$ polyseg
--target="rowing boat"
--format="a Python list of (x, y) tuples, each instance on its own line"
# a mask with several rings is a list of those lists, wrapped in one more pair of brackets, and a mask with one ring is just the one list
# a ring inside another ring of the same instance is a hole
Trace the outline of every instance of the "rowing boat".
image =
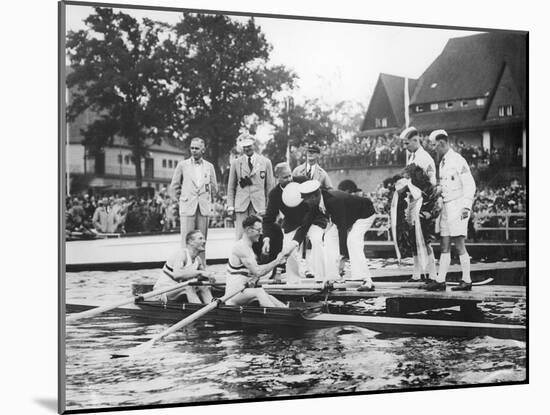
[[(291, 303), (289, 308), (270, 308), (255, 306), (241, 306), (221, 305), (200, 320), (214, 322), (226, 322), (265, 327), (295, 327), (303, 330), (337, 326), (353, 326), (365, 328), (375, 332), (401, 336), (408, 335), (446, 337), (465, 337), (488, 336), (521, 340), (525, 340), (526, 332), (525, 326), (513, 324), (498, 324), (479, 322), (438, 320), (423, 318), (393, 317), (375, 315), (343, 314), (336, 312), (323, 312), (323, 305), (319, 303)], [(137, 301), (132, 304), (112, 310), (112, 312), (150, 320), (177, 321), (198, 311), (203, 305), (173, 302), (164, 304), (159, 301)], [(95, 307), (81, 302), (74, 302), (67, 305), (67, 312), (80, 312)]]

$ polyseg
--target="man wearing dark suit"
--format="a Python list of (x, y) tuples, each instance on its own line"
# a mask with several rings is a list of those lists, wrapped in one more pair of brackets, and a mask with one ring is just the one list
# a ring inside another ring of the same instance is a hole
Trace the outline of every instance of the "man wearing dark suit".
[[(287, 163), (280, 163), (275, 166), (274, 173), (278, 183), (269, 193), (266, 211), (263, 220), (263, 233), (264, 237), (263, 241), (262, 254), (272, 257), (273, 255), (274, 242), (280, 240), (281, 229), (277, 223), (277, 219), (280, 213), (284, 216), (282, 224), (283, 240), (283, 244), (288, 244), (293, 238), (296, 231), (302, 224), (308, 210), (307, 206), (300, 202), (297, 206), (287, 206), (283, 201), (283, 191), (288, 184), (292, 181), (291, 169)], [(286, 267), (286, 278), (288, 283), (298, 283), (300, 278), (304, 277), (306, 273), (304, 262), (300, 256), (299, 250), (294, 250), (287, 260)]]
[(352, 195), (339, 191), (329, 191), (321, 189), (318, 181), (312, 180), (300, 184), (300, 191), (304, 203), (309, 209), (303, 224), (295, 234), (293, 244), (289, 246), (288, 251), (296, 247), (303, 241), (308, 230), (315, 219), (321, 215), (327, 217), (328, 223), (325, 229), (325, 234), (335, 227), (338, 232), (338, 242), (334, 243), (334, 238), (324, 238), (324, 248), (326, 261), (330, 261), (328, 267), (334, 275), (333, 280), (338, 274), (334, 273), (333, 252), (339, 252), (338, 256), (340, 261), (345, 258), (349, 258), (351, 270), (351, 280), (364, 282), (358, 290), (363, 291), (373, 291), (374, 287), (364, 252), (364, 235), (374, 221), (376, 212), (371, 201), (366, 198)]

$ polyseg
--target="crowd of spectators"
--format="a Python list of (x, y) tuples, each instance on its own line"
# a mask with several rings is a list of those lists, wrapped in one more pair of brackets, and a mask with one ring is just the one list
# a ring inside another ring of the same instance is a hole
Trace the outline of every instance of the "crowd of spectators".
[[(336, 141), (330, 144), (322, 143), (318, 145), (321, 147), (321, 157), (319, 162), (324, 168), (357, 167), (400, 165), (405, 164), (406, 156), (406, 150), (402, 142), (395, 134), (391, 136), (367, 137), (356, 137), (349, 141)], [(300, 164), (305, 158), (307, 145), (298, 147), (292, 147), (290, 156), (294, 160), (294, 164)]]
[[(332, 169), (362, 167), (405, 165), (407, 154), (403, 141), (399, 139), (397, 135), (386, 135), (374, 137), (356, 137), (348, 141), (336, 141), (330, 144), (324, 143), (317, 144), (321, 147), (321, 156), (319, 162), (325, 169)], [(456, 143), (451, 142), (451, 147), (462, 155), (473, 168), (490, 165), (495, 167), (517, 165), (522, 165), (522, 151), (519, 147), (516, 151), (512, 148), (494, 148), (490, 150), (486, 149), (482, 146), (475, 146), (460, 140)], [(307, 145), (297, 147), (291, 146), (291, 164), (296, 165), (302, 163), (305, 159)], [(438, 160), (435, 149), (435, 142), (431, 141), (426, 137), (421, 137), (421, 144), (434, 160)]]
[[(71, 196), (66, 198), (66, 229), (68, 233), (92, 234), (171, 232), (179, 231), (178, 203), (167, 194), (165, 188), (150, 198), (140, 198), (132, 196), (128, 198), (115, 196), (101, 197), (85, 194)], [(526, 188), (514, 180), (510, 185), (497, 188), (484, 187), (477, 191), (472, 211), (473, 228), (492, 227), (505, 227), (505, 213), (526, 213)], [(220, 228), (233, 225), (233, 218), (228, 213), (225, 193), (220, 192), (214, 196), (213, 211), (210, 220), (210, 228)], [(358, 191), (357, 194), (370, 198), (379, 214), (390, 215), (391, 191), (387, 182), (378, 185), (375, 191), (369, 192)], [(510, 218), (508, 226), (513, 227), (525, 226), (525, 216), (518, 215)], [(386, 219), (379, 219), (374, 227), (382, 227), (388, 224)]]
[[(526, 220), (525, 216), (513, 214), (526, 213), (526, 188), (515, 180), (510, 185), (497, 188), (484, 188), (479, 190), (476, 194), (473, 206), (473, 214), (474, 228), (478, 229), (487, 228), (502, 228), (508, 226), (509, 228), (526, 227)], [(511, 214), (508, 219), (503, 215), (505, 214)]]
[[(147, 233), (179, 231), (179, 220), (178, 203), (170, 197), (166, 189), (162, 189), (152, 197), (141, 197), (131, 196), (127, 198), (116, 195), (108, 197), (97, 196), (84, 193), (66, 197), (66, 230), (69, 235), (87, 235), (92, 237), (96, 234), (131, 233)], [(209, 227), (224, 227), (230, 217), (227, 212), (226, 196), (221, 192), (214, 196), (213, 211)]]

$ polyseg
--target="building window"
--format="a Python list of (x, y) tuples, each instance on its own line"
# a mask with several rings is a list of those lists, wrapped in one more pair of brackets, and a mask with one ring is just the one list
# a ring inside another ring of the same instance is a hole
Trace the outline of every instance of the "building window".
[(150, 158), (146, 158), (145, 161), (144, 177), (147, 178), (154, 178), (154, 159)]
[(117, 159), (118, 159), (118, 163), (121, 164), (122, 164), (123, 160), (123, 156), (120, 154), (118, 154)]
[(176, 160), (174, 160), (173, 163), (174, 168), (176, 168), (178, 163), (178, 161)]
[(431, 104), (430, 105), (430, 110), (435, 111), (439, 109), (439, 107), (438, 103), (433, 103)]
[(453, 102), (447, 102), (446, 104), (446, 108), (450, 109), (453, 108), (454, 104)]
[(173, 167), (172, 162), (172, 160), (169, 160), (168, 163), (169, 168), (172, 168)]
[(381, 126), (382, 128), (386, 128), (387, 126), (387, 118), (383, 118), (381, 121)]
[(498, 115), (499, 117), (512, 116), (513, 114), (513, 106), (511, 105), (502, 105), (498, 106)]
[(468, 101), (461, 101), (461, 107), (463, 107), (463, 108), (468, 106), (469, 105)]
[(167, 167), (167, 161), (168, 160), (164, 159), (162, 161), (162, 167), (165, 168)]
[(129, 155), (125, 155), (124, 158), (125, 165), (126, 163), (127, 165), (130, 164), (130, 157)]
[(483, 98), (480, 98), (476, 99), (476, 105), (479, 106), (483, 106), (485, 103), (485, 99)]
[(422, 105), (418, 105), (415, 107), (415, 111), (419, 113), (419, 112), (423, 112), (424, 110), (423, 106)]

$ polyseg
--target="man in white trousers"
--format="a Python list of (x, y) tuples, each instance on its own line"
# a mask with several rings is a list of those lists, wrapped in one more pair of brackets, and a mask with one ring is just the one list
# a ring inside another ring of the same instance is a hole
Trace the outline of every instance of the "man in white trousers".
[[(417, 129), (414, 127), (407, 127), (400, 135), (408, 152), (406, 165), (417, 164), (428, 176), (432, 185), (436, 186), (436, 175), (435, 162), (428, 152), (422, 147)], [(426, 245), (427, 255), (427, 264), (426, 268), (429, 279), (435, 279), (437, 275), (434, 252), (430, 244)], [(418, 253), (413, 255), (414, 267), (411, 282), (417, 282), (421, 280), (422, 268)]]
[(472, 287), (470, 272), (470, 258), (465, 246), (468, 224), (476, 187), (474, 180), (467, 162), (462, 156), (450, 148), (448, 135), (445, 130), (436, 130), (429, 135), (437, 142), (436, 151), (441, 159), (439, 167), (440, 184), (443, 203), (440, 219), (441, 253), (439, 271), (435, 280), (426, 285), (426, 289), (430, 291), (444, 291), (446, 287), (445, 279), (451, 260), (450, 248), (451, 242), (454, 242), (458, 253), (462, 270), (462, 280), (458, 286), (452, 288), (453, 291), (469, 291)]
[[(274, 174), (278, 184), (269, 193), (266, 211), (262, 222), (264, 239), (263, 237), (262, 254), (268, 256), (272, 247), (272, 241), (276, 237), (275, 233), (280, 232), (276, 222), (280, 214), (284, 216), (282, 224), (283, 240), (283, 246), (289, 243), (293, 238), (297, 230), (303, 222), (308, 210), (305, 204), (301, 203), (301, 198), (297, 195), (292, 195), (292, 188), (300, 185), (292, 181), (293, 180), (290, 167), (287, 163), (282, 162), (276, 165), (274, 169)], [(295, 250), (288, 258), (286, 265), (286, 283), (299, 283), (301, 278), (304, 278), (306, 274), (305, 264), (300, 254), (299, 250)], [(291, 190), (289, 192), (284, 189)]]
[[(320, 188), (320, 183), (314, 180), (304, 182), (300, 186), (301, 195), (309, 211), (303, 224), (297, 231), (292, 244), (286, 249), (295, 249), (303, 240), (317, 217), (325, 218), (327, 223), (324, 229), (324, 254), (326, 263), (334, 268), (326, 270), (332, 272), (328, 279), (335, 279), (339, 277), (338, 268), (338, 257), (341, 262), (349, 257), (351, 272), (351, 281), (362, 281), (362, 285), (357, 289), (361, 291), (374, 291), (374, 286), (364, 251), (364, 235), (374, 222), (376, 213), (372, 203), (369, 199), (363, 197), (355, 196), (339, 191), (328, 191)], [(335, 252), (339, 251), (338, 256), (334, 258)], [(333, 237), (337, 234), (337, 238)]]

